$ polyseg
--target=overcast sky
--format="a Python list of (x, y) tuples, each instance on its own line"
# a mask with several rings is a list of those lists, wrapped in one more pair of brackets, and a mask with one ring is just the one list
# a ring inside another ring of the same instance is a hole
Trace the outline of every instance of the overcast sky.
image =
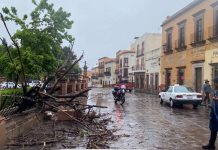
[[(99, 58), (106, 56), (111, 57), (115, 57), (116, 51), (123, 49), (129, 49), (130, 45), (134, 40), (133, 39), (134, 37), (143, 35), (145, 33), (161, 33), (161, 29), (160, 24), (165, 20), (166, 16), (170, 16), (190, 3), (193, 0), (49, 0), (50, 3), (54, 3), (55, 8), (63, 7), (64, 10), (71, 13), (71, 18), (74, 22), (72, 29), (68, 32), (75, 37), (75, 41), (74, 50), (78, 56), (81, 54), (83, 49), (85, 53), (85, 57), (83, 61), (87, 61), (89, 69), (93, 67), (96, 63)], [(18, 14), (22, 15), (30, 12), (35, 6), (30, 2), (33, 0), (0, 0), (0, 8), (7, 6), (13, 6), (17, 7)], [(3, 27), (2, 23), (0, 23), (0, 37), (8, 37)], [(13, 34), (16, 30), (16, 26), (13, 24), (9, 24), (10, 30)], [(2, 13), (2, 8), (0, 10)]]

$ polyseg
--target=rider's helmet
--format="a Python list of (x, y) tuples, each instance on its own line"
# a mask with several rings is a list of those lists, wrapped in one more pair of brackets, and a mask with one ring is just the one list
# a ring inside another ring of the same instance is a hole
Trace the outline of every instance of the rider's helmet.
[(117, 85), (115, 85), (114, 88), (115, 91), (119, 90), (119, 86)]

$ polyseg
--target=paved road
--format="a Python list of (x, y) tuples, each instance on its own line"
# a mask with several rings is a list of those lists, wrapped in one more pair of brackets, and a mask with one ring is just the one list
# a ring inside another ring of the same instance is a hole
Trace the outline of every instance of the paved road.
[[(110, 143), (111, 148), (118, 149), (143, 149), (154, 150), (158, 149), (171, 150), (197, 150), (201, 149), (202, 144), (207, 144), (209, 136), (208, 120), (209, 114), (209, 110), (202, 106), (197, 109), (192, 109), (192, 106), (187, 105), (182, 108), (171, 108), (166, 104), (160, 105), (159, 101), (158, 96), (141, 93), (126, 93), (126, 101), (123, 106), (115, 105), (111, 93), (112, 89), (93, 89), (89, 94), (90, 96), (88, 102), (90, 104), (95, 104), (109, 107), (106, 109), (96, 109), (101, 113), (108, 113), (109, 116), (111, 116), (114, 123), (110, 126), (120, 129), (115, 134), (125, 134), (126, 136), (120, 138), (118, 141)], [(218, 148), (218, 141), (217, 146)]]

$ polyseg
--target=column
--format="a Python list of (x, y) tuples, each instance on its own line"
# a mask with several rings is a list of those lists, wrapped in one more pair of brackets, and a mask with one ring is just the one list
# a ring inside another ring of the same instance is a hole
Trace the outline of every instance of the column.
[(64, 78), (61, 82), (61, 95), (67, 95), (67, 80), (65, 79)]

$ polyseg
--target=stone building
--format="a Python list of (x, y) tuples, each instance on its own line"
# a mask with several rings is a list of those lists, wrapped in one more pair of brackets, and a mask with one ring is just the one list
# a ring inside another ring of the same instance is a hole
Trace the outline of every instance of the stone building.
[(184, 84), (191, 87), (200, 93), (204, 79), (212, 80), (216, 76), (218, 76), (218, 22), (218, 0), (194, 0), (194, 1), (170, 17), (165, 20), (162, 25), (162, 46), (161, 61), (161, 80), (164, 86), (167, 86), (178, 83), (179, 84)]

